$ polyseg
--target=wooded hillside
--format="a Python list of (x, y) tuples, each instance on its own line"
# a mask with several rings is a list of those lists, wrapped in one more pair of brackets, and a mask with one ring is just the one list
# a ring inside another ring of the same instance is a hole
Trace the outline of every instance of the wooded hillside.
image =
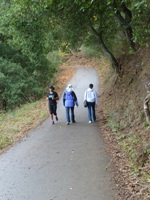
[[(33, 102), (45, 96), (46, 89), (53, 80), (55, 74), (59, 69), (57, 66), (64, 60), (72, 55), (70, 59), (72, 63), (75, 56), (75, 63), (81, 65), (88, 65), (96, 67), (99, 72), (101, 84), (100, 106), (97, 110), (100, 121), (100, 128), (104, 138), (108, 145), (108, 150), (112, 156), (112, 161), (116, 167), (116, 182), (120, 191), (118, 199), (142, 200), (146, 200), (150, 199), (150, 130), (149, 122), (150, 114), (150, 97), (148, 92), (150, 91), (150, 61), (149, 57), (150, 49), (150, 5), (149, 0), (62, 0), (0, 0), (0, 113), (6, 112), (28, 102)], [(12, 142), (6, 132), (4, 144), (8, 145)], [(86, 57), (83, 56), (83, 49), (86, 50)], [(15, 127), (11, 134), (16, 130)]]
[(111, 62), (113, 69), (119, 74), (121, 74), (121, 65), (119, 57), (124, 54), (128, 54), (129, 52), (136, 51), (142, 47), (148, 45), (150, 30), (150, 16), (149, 18), (150, 5), (147, 0), (135, 0), (131, 1), (127, 0), (107, 0), (103, 1), (89, 0), (84, 1), (76, 0), (67, 0), (69, 1), (59, 0), (52, 1), (46, 0), (41, 1), (37, 0), (8, 0), (10, 1), (1, 0), (0, 23), (0, 97), (0, 110), (6, 110), (14, 108), (26, 102), (34, 101), (42, 97), (45, 91), (45, 87), (50, 83), (53, 76), (57, 69), (56, 64), (53, 60), (53, 55), (48, 59), (48, 53), (56, 51), (58, 55), (76, 51), (83, 45), (95, 48), (105, 56), (108, 56)]

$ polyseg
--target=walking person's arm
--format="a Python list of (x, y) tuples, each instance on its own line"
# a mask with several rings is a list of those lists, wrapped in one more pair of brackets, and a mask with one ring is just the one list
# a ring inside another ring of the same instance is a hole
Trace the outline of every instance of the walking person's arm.
[(94, 96), (95, 94), (95, 103), (97, 106), (98, 102), (98, 96), (96, 91), (93, 92), (95, 92)]
[(76, 105), (77, 106), (78, 106), (78, 102), (77, 97), (74, 91), (73, 90), (74, 101)]
[(55, 96), (53, 100), (59, 100), (59, 97), (57, 93), (55, 93)]
[(84, 101), (87, 100), (87, 91), (85, 91), (84, 96)]
[(64, 92), (63, 99), (63, 104), (65, 107), (65, 98), (66, 94)]
[(46, 99), (47, 100), (49, 100), (48, 93)]

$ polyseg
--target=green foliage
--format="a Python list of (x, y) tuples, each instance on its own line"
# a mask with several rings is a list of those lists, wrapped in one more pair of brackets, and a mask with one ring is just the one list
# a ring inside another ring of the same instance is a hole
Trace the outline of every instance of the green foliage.
[(143, 46), (144, 44), (144, 46), (149, 42), (150, 38), (150, 15), (149, 17), (150, 9), (150, 5), (149, 0), (143, 0), (141, 1), (134, 1), (132, 2), (132, 6), (133, 20), (132, 25), (134, 28), (134, 38), (135, 42)]
[(22, 104), (29, 101), (33, 101), (41, 97), (44, 92), (43, 88), (48, 84), (53, 75), (56, 71), (55, 67), (47, 58), (47, 54), (50, 50), (49, 33), (51, 26), (51, 22), (48, 17), (47, 2), (43, 2), (42, 5), (37, 2), (33, 1), (13, 1), (10, 3), (5, 3), (1, 4), (0, 21), (0, 93), (2, 98), (0, 100), (0, 108), (8, 109), (13, 108)]
[(109, 118), (108, 120), (108, 124), (112, 130), (112, 132), (116, 132), (120, 130), (120, 124), (112, 118)]
[(59, 66), (62, 62), (62, 58), (59, 54), (59, 52), (53, 52), (55, 51), (51, 52), (47, 55), (48, 61), (49, 59), (51, 63), (51, 67), (52, 65), (55, 70), (56, 66)]
[(143, 128), (147, 128), (149, 125), (147, 121), (144, 121), (143, 124)]
[(88, 57), (95, 57), (99, 58), (103, 55), (102, 54), (99, 50), (99, 49), (100, 48), (95, 45), (91, 46), (93, 45), (88, 46), (87, 44), (87, 46), (83, 45), (81, 48), (82, 53)]
[(12, 108), (18, 106), (23, 103), (27, 101), (35, 100), (36, 98), (40, 97), (42, 93), (42, 89), (37, 81), (34, 76), (30, 77), (26, 70), (21, 67), (21, 66), (1, 58), (0, 61), (0, 94), (2, 98), (1, 101), (1, 103), (5, 103), (5, 106), (8, 108)]
[[(117, 22), (116, 15), (117, 9), (123, 18), (125, 14), (121, 6), (123, 2), (130, 11), (132, 15), (132, 21), (128, 24), (133, 30), (134, 41), (139, 45), (148, 45), (150, 30), (149, 20), (150, 5), (148, 0), (133, 0), (132, 2), (128, 0), (117, 1), (115, 10), (113, 7), (114, 0), (107, 0), (103, 1), (91, 0), (84, 1), (74, 0), (45, 0), (41, 1), (29, 0), (14, 0), (12, 1), (1, 1), (0, 22), (0, 55), (1, 59), (0, 74), (0, 92), (2, 96), (1, 105), (5, 104), (7, 101), (7, 106), (16, 106), (26, 101), (30, 101), (40, 97), (42, 94), (43, 89), (50, 81), (57, 69), (56, 65), (60, 62), (55, 62), (53, 57), (47, 59), (48, 52), (57, 51), (69, 52), (73, 49), (77, 50), (83, 45), (92, 49), (89, 55), (93, 55), (96, 48), (96, 56), (104, 52), (109, 55), (116, 64), (117, 60), (114, 55), (119, 55), (128, 51), (128, 48), (124, 49), (121, 47), (125, 45), (125, 35), (123, 34), (121, 25)], [(14, 76), (16, 81), (14, 83)]]

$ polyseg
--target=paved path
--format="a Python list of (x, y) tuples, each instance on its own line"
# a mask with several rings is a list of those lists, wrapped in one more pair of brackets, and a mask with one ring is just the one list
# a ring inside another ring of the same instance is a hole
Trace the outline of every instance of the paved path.
[(30, 132), (29, 136), (21, 141), (5, 153), (0, 156), (0, 200), (113, 200), (115, 195), (115, 190), (113, 190), (110, 181), (111, 176), (105, 169), (111, 159), (104, 153), (104, 143), (103, 143), (96, 123), (88, 124), (87, 117), (87, 110), (82, 105), (84, 91), (90, 83), (94, 84), (96, 89), (98, 89), (98, 79), (95, 69), (90, 69), (80, 68), (70, 83), (72, 83), (75, 91), (78, 97), (80, 106), (75, 109), (77, 123), (67, 126), (65, 123), (65, 110), (62, 104), (62, 98), (58, 104), (59, 122), (52, 126), (50, 123), (49, 118), (38, 127)]

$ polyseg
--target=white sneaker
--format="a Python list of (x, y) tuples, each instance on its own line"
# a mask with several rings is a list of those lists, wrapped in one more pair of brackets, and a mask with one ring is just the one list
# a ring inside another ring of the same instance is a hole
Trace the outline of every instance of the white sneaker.
[(89, 123), (92, 123), (92, 121), (89, 121)]

